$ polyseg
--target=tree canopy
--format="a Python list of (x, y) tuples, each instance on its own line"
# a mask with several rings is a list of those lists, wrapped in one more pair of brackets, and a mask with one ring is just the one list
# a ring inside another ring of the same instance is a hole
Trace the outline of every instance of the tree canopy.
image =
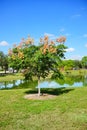
[(41, 77), (44, 78), (48, 76), (51, 71), (51, 73), (53, 78), (57, 77), (57, 78), (61, 76), (60, 72), (58, 68), (58, 65), (62, 58), (64, 58), (64, 55), (66, 47), (64, 44), (64, 43), (66, 40), (66, 38), (62, 36), (54, 40), (50, 40), (48, 36), (44, 36), (43, 38), (40, 38), (39, 44), (37, 47), (34, 43), (34, 39), (30, 37), (29, 37), (26, 39), (22, 39), (22, 40), (19, 45), (15, 45), (12, 49), (9, 50), (9, 58), (11, 62), (12, 60), (11, 65), (15, 68), (19, 68), (24, 69), (24, 75), (26, 79), (32, 79), (32, 76), (37, 76), (39, 82)]

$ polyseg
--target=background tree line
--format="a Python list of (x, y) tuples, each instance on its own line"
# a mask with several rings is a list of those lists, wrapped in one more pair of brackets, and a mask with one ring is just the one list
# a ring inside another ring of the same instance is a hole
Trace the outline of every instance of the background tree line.
[[(66, 70), (64, 71), (71, 70), (76, 69), (74, 70), (83, 69), (81, 68), (86, 69), (87, 69), (87, 56), (84, 56), (84, 58), (83, 56), (81, 60), (65, 60), (67, 59), (63, 60), (62, 59), (62, 63), (61, 61), (58, 66), (61, 70)], [(7, 69), (8, 71), (8, 68), (13, 68), (13, 70), (17, 70), (18, 72), (21, 68), (20, 69), (21, 65), (21, 60), (17, 59), (15, 59), (15, 62), (13, 59), (9, 59), (8, 53), (7, 55), (5, 54), (3, 53), (5, 52), (0, 51), (0, 71), (5, 71), (5, 74)], [(23, 67), (26, 68), (26, 66), (27, 66), (29, 61), (28, 60), (27, 58), (26, 63), (27, 64)]]

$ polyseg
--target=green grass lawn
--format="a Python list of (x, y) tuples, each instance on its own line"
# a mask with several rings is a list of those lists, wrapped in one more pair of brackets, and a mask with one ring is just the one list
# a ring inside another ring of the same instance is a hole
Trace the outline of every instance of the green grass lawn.
[[(44, 92), (50, 94), (56, 95), (56, 97), (52, 99), (44, 100), (32, 100), (24, 99), (25, 94), (34, 93), (38, 92), (35, 89), (35, 85), (37, 85), (37, 81), (30, 83), (25, 86), (23, 83), (22, 86), (24, 88), (19, 89), (20, 87), (16, 89), (2, 90), (0, 90), (0, 130), (87, 130), (87, 87), (75, 88), (71, 88), (63, 89), (65, 88), (57, 89), (49, 89), (41, 90)], [(23, 79), (24, 77), (20, 74), (16, 74), (12, 75), (5, 75), (7, 76), (0, 77), (0, 81), (7, 81), (19, 79)], [(85, 73), (85, 71), (83, 70), (79, 70), (82, 72), (75, 70), (71, 72), (73, 74), (71, 75), (76, 75)]]
[(78, 88), (58, 89), (46, 90), (46, 93), (50, 93), (58, 95), (57, 96), (57, 97), (52, 99), (46, 100), (30, 100), (24, 99), (24, 95), (26, 95), (26, 93), (30, 93), (33, 92), (31, 88), (25, 89), (20, 89), (4, 90), (0, 90), (0, 130), (87, 130), (87, 87), (80, 87), (82, 88)]

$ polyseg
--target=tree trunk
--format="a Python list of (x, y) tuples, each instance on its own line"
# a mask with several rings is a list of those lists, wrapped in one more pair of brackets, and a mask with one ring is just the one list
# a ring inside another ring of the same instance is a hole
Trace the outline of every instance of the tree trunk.
[(14, 67), (13, 69), (13, 74), (14, 72)]
[(40, 82), (40, 77), (38, 77), (38, 95), (39, 97), (41, 93), (40, 92), (40, 84), (39, 86)]

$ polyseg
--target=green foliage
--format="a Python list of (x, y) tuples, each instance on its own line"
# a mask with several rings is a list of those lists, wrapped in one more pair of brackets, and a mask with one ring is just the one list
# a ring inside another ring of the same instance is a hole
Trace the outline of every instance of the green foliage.
[(5, 73), (8, 68), (8, 56), (6, 55), (1, 51), (0, 52), (0, 66), (4, 71), (5, 69)]
[(64, 68), (65, 71), (72, 70), (72, 67), (70, 66), (65, 65)]
[[(33, 45), (35, 44), (31, 44), (30, 39), (32, 38), (28, 37), (30, 38), (26, 40), (22, 43), (22, 47), (21, 45), (17, 46), (14, 48), (13, 48), (11, 52), (12, 52), (11, 56), (9, 58), (9, 62), (11, 67), (15, 69), (19, 69), (20, 68), (25, 70), (24, 73), (25, 79), (28, 79), (28, 77), (31, 81), (32, 77), (33, 76), (37, 76), (39, 79), (40, 77), (44, 78), (48, 76), (51, 71), (53, 73), (53, 77), (61, 77), (60, 73), (58, 69), (58, 64), (60, 64), (62, 58), (64, 58), (64, 53), (66, 48), (64, 44), (55, 43), (57, 44), (54, 43), (56, 42), (48, 40), (48, 36), (47, 36), (43, 38), (43, 43), (38, 45), (38, 46)], [(64, 38), (65, 40), (65, 37)], [(63, 41), (63, 38), (62, 39)]]
[(50, 78), (55, 79), (59, 79), (57, 78), (63, 79), (63, 74), (61, 74), (59, 70), (56, 70), (52, 75), (52, 77)]
[(9, 66), (10, 67), (12, 67), (14, 69), (19, 70), (21, 66), (21, 62), (23, 62), (21, 60), (17, 58), (13, 59), (10, 57), (8, 58)]
[(64, 54), (66, 51), (65, 50), (67, 47), (63, 44), (59, 44), (56, 46), (57, 50), (57, 56), (59, 56), (61, 58), (65, 58), (64, 55)]
[(1, 50), (0, 52), (0, 65), (3, 69), (3, 66), (4, 54)]
[(74, 65), (75, 69), (79, 69), (82, 68), (82, 65), (80, 60), (74, 60)]
[(81, 61), (83, 68), (87, 68), (87, 56), (84, 56)]
[(32, 71), (28, 69), (25, 69), (23, 73), (24, 77), (25, 75), (25, 80), (29, 79), (27, 80), (34, 80), (32, 78), (33, 74), (32, 76)]
[(52, 69), (53, 67), (54, 60), (53, 59), (48, 52), (44, 55), (45, 54), (40, 53), (42, 52), (38, 50), (34, 55), (33, 59), (32, 57), (33, 63), (33, 67), (35, 75), (37, 75), (37, 77), (40, 77), (45, 78), (49, 73)]
[(64, 69), (65, 71), (70, 70), (74, 68), (74, 61), (72, 60), (65, 60), (63, 61)]

